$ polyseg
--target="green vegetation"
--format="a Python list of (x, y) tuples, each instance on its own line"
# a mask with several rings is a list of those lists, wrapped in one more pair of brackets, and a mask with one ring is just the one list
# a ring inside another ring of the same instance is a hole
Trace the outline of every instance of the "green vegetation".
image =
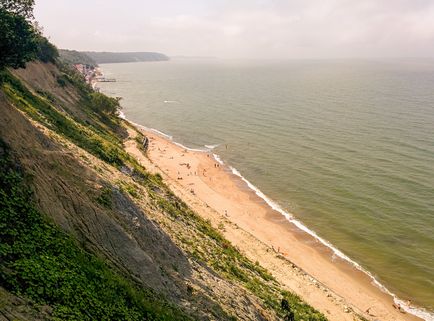
[(26, 19), (30, 19), (33, 18), (33, 14), (34, 0), (2, 0), (0, 3), (0, 10), (4, 10), (12, 14), (20, 16)]
[(6, 67), (19, 68), (24, 67), (26, 62), (34, 59), (37, 49), (37, 43), (35, 34), (35, 30), (31, 24), (23, 17), (16, 14), (12, 14), (0, 7), (0, 71)]
[(31, 191), (17, 161), (10, 154), (8, 147), (0, 139), (0, 221), (0, 283), (8, 290), (18, 295), (24, 295), (40, 305), (50, 305), (53, 309), (53, 317), (57, 320), (188, 320), (183, 313), (152, 292), (137, 288), (130, 280), (126, 279), (101, 260), (81, 249), (75, 240), (61, 231), (54, 225), (46, 221), (34, 206)]
[(80, 147), (107, 162), (118, 167), (126, 164), (131, 158), (126, 152), (122, 150), (119, 139), (114, 139), (115, 136), (105, 133), (108, 139), (104, 139), (104, 134), (91, 126), (85, 126), (76, 122), (68, 115), (56, 109), (49, 100), (37, 95), (33, 94), (8, 72), (4, 72), (0, 74), (0, 81), (3, 91), (12, 102), (19, 108), (24, 111), (32, 118), (38, 121), (62, 135), (68, 138)]
[(120, 108), (120, 104), (119, 103), (120, 99), (119, 98), (115, 98), (109, 97), (103, 94), (98, 92), (95, 92), (90, 94), (90, 104), (94, 110), (101, 113), (105, 113), (111, 115), (116, 115)]
[(110, 187), (103, 187), (100, 194), (96, 199), (96, 201), (101, 205), (107, 208), (111, 209), (113, 204), (112, 203), (112, 191)]
[[(150, 184), (158, 184), (162, 181), (160, 175), (151, 175), (140, 166), (136, 159), (131, 157), (123, 148), (121, 139), (114, 133), (119, 123), (119, 119), (114, 115), (104, 113), (101, 109), (91, 108), (93, 93), (82, 85), (78, 87), (83, 97), (83, 110), (110, 125), (108, 130), (101, 125), (86, 123), (79, 119), (74, 119), (70, 115), (60, 111), (52, 104), (52, 99), (51, 95), (46, 93), (36, 94), (31, 93), (22, 83), (8, 72), (0, 72), (0, 87), (12, 103), (18, 108), (25, 112), (33, 119), (41, 123), (61, 135), (70, 140), (78, 146), (109, 164), (118, 168), (122, 168), (131, 174), (134, 179), (145, 185)], [(65, 78), (71, 84), (75, 86), (76, 81), (84, 84), (83, 80), (65, 73)], [(106, 97), (109, 101), (113, 98)]]
[(52, 44), (48, 41), (49, 40), (41, 35), (37, 38), (37, 50), (36, 55), (38, 59), (45, 63), (52, 62), (50, 63), (55, 63), (59, 55), (57, 48)]
[(30, 21), (33, 16), (33, 12), (34, 0), (2, 0), (0, 4), (0, 71), (6, 67), (21, 68), (25, 67), (25, 63), (34, 59), (38, 59), (44, 62), (50, 62), (54, 63), (58, 55), (57, 48), (46, 39), (38, 29), (37, 24)]
[(123, 193), (124, 191), (124, 194), (128, 194), (134, 198), (137, 199), (141, 198), (140, 197), (140, 195), (135, 185), (133, 184), (125, 182), (127, 181), (122, 180), (118, 180), (117, 182), (116, 180), (116, 184)]
[(82, 64), (89, 65), (95, 67), (97, 66), (97, 63), (91, 58), (85, 54), (84, 53), (73, 50), (60, 49), (59, 51), (60, 59), (61, 62), (67, 64)]
[(203, 219), (195, 213), (182, 201), (175, 196), (165, 185), (161, 184), (159, 193), (153, 192), (149, 194), (156, 205), (176, 221), (182, 221), (198, 232), (193, 238), (182, 238), (184, 250), (189, 253), (198, 260), (204, 262), (229, 279), (240, 283), (249, 290), (256, 296), (262, 299), (266, 306), (274, 310), (277, 314), (283, 318), (289, 312), (281, 307), (281, 300), (285, 299), (295, 316), (295, 320), (312, 320), (325, 321), (326, 319), (324, 315), (320, 313), (304, 302), (296, 295), (287, 291), (282, 291), (275, 279), (263, 268), (259, 265), (252, 262), (244, 256), (228, 241), (222, 236), (220, 232), (211, 226), (210, 222)]

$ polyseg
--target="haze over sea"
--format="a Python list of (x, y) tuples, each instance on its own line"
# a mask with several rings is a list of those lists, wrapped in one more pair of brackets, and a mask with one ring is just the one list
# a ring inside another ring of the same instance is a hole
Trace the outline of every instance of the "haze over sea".
[(123, 97), (122, 103), (126, 117), (132, 121), (171, 135), (175, 141), (192, 148), (217, 145), (213, 151), (279, 205), (370, 272), (383, 284), (400, 297), (434, 312), (434, 60), (403, 60), (381, 61), (346, 60), (274, 61), (173, 60), (168, 62), (102, 65), (105, 76), (117, 78), (117, 83), (99, 83), (103, 91), (111, 95)]

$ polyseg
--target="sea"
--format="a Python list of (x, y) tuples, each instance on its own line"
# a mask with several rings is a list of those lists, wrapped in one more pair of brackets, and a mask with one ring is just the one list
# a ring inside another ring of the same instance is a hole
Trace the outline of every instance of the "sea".
[(391, 293), (408, 311), (428, 320), (434, 320), (434, 60), (427, 59), (375, 60), (267, 60), (175, 59), (167, 62), (146, 62), (100, 65), (106, 77), (116, 78), (116, 82), (98, 84), (102, 91), (112, 96), (120, 96), (125, 118), (146, 127), (156, 129), (178, 143), (190, 148), (210, 151), (239, 175), (262, 197), (305, 230), (317, 237), (341, 256), (370, 275), (378, 286)]

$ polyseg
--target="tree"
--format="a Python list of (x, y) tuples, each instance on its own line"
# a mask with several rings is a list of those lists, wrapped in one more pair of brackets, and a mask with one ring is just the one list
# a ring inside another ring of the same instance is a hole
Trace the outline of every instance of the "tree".
[(90, 95), (92, 108), (97, 111), (102, 112), (109, 114), (114, 115), (119, 111), (120, 107), (120, 98), (115, 98), (109, 97), (101, 93), (95, 92)]
[(0, 9), (8, 12), (12, 14), (18, 15), (26, 19), (31, 19), (33, 18), (33, 14), (34, 0), (0, 0)]
[(25, 63), (33, 59), (37, 51), (37, 35), (33, 26), (26, 20), (24, 16), (9, 12), (4, 9), (4, 3), (11, 3), (14, 1), (1, 0), (0, 17), (0, 71), (6, 67), (18, 68), (25, 67)]
[(44, 62), (54, 62), (58, 56), (57, 48), (48, 41), (42, 34), (42, 30), (37, 23), (29, 21), (33, 18), (33, 12), (34, 0), (0, 0), (0, 71), (6, 67), (19, 68), (24, 68), (26, 62), (38, 58)]
[(59, 53), (56, 47), (48, 41), (49, 40), (41, 35), (40, 34), (37, 38), (37, 56), (41, 61), (45, 63), (49, 62), (54, 63), (56, 59), (59, 55)]

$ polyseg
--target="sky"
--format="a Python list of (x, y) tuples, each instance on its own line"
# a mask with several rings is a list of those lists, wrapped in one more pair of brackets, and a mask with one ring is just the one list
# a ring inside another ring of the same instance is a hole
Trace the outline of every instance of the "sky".
[(60, 48), (95, 51), (156, 51), (172, 56), (204, 56), (224, 58), (270, 59), (337, 58), (434, 57), (434, 0), (231, 0), (91, 0), (36, 0), (35, 17), (44, 28), (45, 34)]

